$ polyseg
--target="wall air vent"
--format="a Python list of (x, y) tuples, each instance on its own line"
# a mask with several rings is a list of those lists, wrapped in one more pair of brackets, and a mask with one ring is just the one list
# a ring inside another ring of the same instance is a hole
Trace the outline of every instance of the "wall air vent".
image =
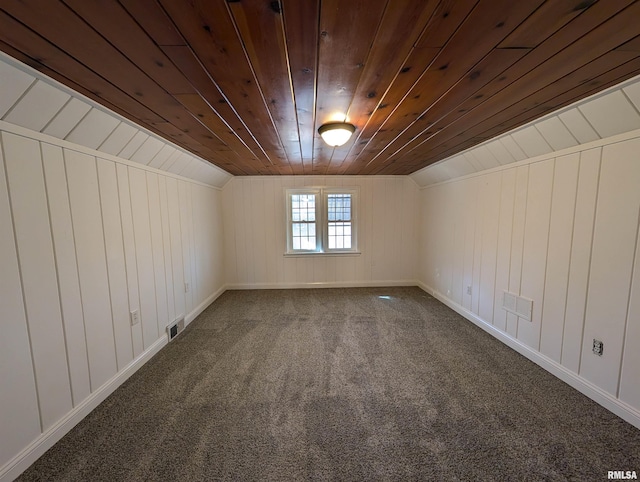
[(519, 296), (510, 292), (504, 291), (503, 294), (503, 309), (516, 315), (528, 321), (531, 321), (532, 315), (533, 300)]
[(167, 326), (168, 341), (172, 341), (176, 336), (184, 330), (184, 316), (181, 316), (174, 321), (174, 322)]

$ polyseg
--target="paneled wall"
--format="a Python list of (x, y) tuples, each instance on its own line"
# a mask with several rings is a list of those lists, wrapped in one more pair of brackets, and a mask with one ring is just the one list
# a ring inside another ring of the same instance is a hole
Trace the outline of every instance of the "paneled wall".
[[(637, 424), (640, 417), (640, 248), (638, 236), (640, 207), (640, 137), (636, 134), (573, 151), (559, 157), (539, 158), (482, 174), (421, 189), (420, 280), (439, 297), (506, 340), (512, 340), (551, 368), (557, 374), (567, 373), (577, 384), (617, 406)], [(531, 322), (502, 309), (503, 289), (533, 300), (533, 310)], [(604, 341), (604, 353), (599, 357), (592, 352), (593, 339)]]
[[(42, 438), (56, 439), (53, 433), (77, 414), (100, 401), (132, 372), (132, 367), (166, 343), (165, 326), (185, 314), (188, 322), (223, 288), (221, 191), (151, 170), (47, 137), (31, 137), (20, 129), (6, 125), (0, 132), (0, 300), (2, 315), (0, 349), (0, 477), (10, 469), (13, 461), (34, 462), (24, 451), (39, 455), (47, 445)], [(139, 310), (140, 322), (131, 326), (130, 311)]]
[[(311, 176), (279, 177), (235, 177), (223, 189), (226, 274), (227, 283), (232, 287), (272, 287), (335, 286), (413, 283), (416, 277), (414, 255), (416, 250), (418, 193), (416, 184), (407, 177)], [(286, 234), (285, 189), (300, 188), (305, 186), (326, 187), (359, 187), (358, 246), (362, 254), (354, 256), (314, 256), (292, 257), (284, 256), (286, 248)]]

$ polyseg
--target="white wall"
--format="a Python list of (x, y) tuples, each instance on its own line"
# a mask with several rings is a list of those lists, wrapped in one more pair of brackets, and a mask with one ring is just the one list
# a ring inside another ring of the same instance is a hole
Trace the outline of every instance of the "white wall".
[[(492, 333), (637, 426), (640, 421), (640, 258), (638, 234), (640, 207), (640, 133), (636, 132), (564, 151), (565, 155), (541, 157), (506, 166), (478, 175), (431, 186), (421, 190), (420, 272), (419, 279), (435, 295)], [(503, 289), (534, 300), (531, 322), (502, 310)], [(604, 353), (601, 358), (592, 353), (593, 338), (604, 341)]]
[[(234, 177), (223, 189), (226, 274), (227, 283), (233, 288), (272, 287), (357, 286), (414, 283), (416, 275), (414, 257), (417, 239), (416, 221), (418, 193), (416, 184), (407, 177), (321, 176), (290, 176), (264, 177)], [(285, 189), (307, 186), (359, 187), (358, 247), (362, 254), (354, 256), (313, 256), (291, 257), (284, 256), (286, 248), (286, 220)]]
[[(0, 350), (0, 479), (17, 475), (93, 408), (166, 342), (165, 326), (182, 315), (189, 323), (223, 288), (221, 190), (185, 180), (5, 123), (0, 123), (0, 303), (2, 314)], [(131, 310), (139, 310), (141, 323), (130, 326)], [(185, 282), (189, 283), (191, 289), (185, 294)]]

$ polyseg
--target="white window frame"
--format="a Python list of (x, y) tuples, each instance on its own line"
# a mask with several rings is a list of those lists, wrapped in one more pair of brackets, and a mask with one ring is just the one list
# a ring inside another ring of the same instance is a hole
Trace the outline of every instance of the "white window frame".
[[(344, 188), (336, 187), (309, 187), (311, 188), (285, 189), (286, 207), (286, 256), (323, 255), (360, 255), (357, 242), (358, 220), (358, 199), (359, 189), (355, 187)], [(316, 248), (312, 250), (294, 249), (292, 245), (293, 239), (292, 228), (293, 222), (291, 217), (292, 211), (291, 197), (296, 194), (307, 194), (316, 196), (315, 210), (316, 226)], [(328, 248), (328, 194), (349, 194), (351, 198), (351, 248)]]

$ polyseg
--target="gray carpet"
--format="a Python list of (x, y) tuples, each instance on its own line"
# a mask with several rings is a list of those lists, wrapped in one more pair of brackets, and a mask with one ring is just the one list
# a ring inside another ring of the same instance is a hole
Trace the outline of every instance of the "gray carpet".
[(608, 470), (640, 470), (640, 432), (522, 357), (417, 288), (227, 291), (181, 334), (22, 475), (21, 481), (362, 480), (480, 481), (569, 480), (606, 480)]

